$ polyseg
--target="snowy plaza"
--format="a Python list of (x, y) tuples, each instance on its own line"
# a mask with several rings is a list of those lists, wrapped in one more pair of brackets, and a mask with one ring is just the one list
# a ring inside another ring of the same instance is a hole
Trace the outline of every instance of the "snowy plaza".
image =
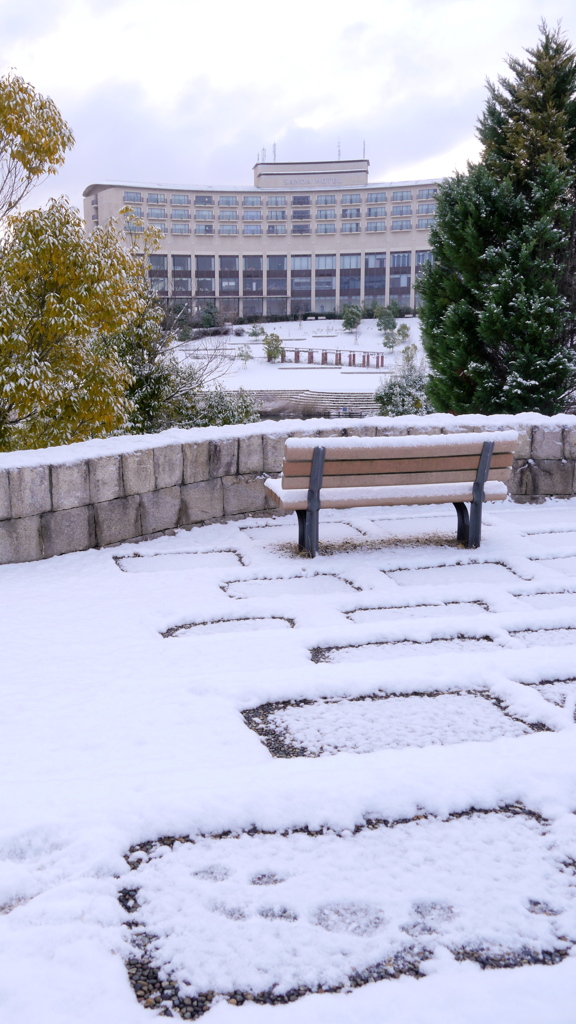
[(453, 507), (364, 508), (321, 512), (320, 551), (314, 560), (297, 555), (295, 515), (239, 518), (144, 541), (1, 568), (3, 669), (0, 942), (6, 1020), (13, 1024), (144, 1024), (160, 1015), (219, 1024), (349, 1024), (572, 1023), (576, 977), (576, 818), (574, 814), (576, 673), (576, 498), (535, 505), (485, 505), (483, 544), (477, 551), (457, 547)]

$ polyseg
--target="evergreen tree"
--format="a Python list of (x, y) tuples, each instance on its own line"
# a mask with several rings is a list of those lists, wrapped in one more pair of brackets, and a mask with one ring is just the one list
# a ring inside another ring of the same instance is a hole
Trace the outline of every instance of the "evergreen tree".
[(427, 374), (424, 364), (417, 364), (416, 359), (417, 350), (415, 345), (410, 345), (404, 348), (402, 355), (402, 362), (398, 373), (392, 375), (386, 381), (382, 380), (374, 396), (375, 400), (379, 405), (382, 415), (388, 416), (413, 415), (424, 415), (432, 411), (426, 394)]
[(551, 415), (562, 410), (576, 382), (574, 354), (573, 248), (575, 220), (574, 165), (576, 141), (576, 55), (558, 29), (551, 31), (543, 23), (539, 45), (528, 51), (527, 61), (507, 60), (514, 79), (499, 79), (499, 88), (489, 83), (489, 99), (479, 123), (479, 135), (485, 147), (482, 161), (443, 183), (439, 191), (436, 227), (430, 232), (434, 262), (427, 265), (419, 286), (424, 303), (420, 313), (426, 351), (433, 370), (428, 392), (435, 407), (441, 411), (493, 413), (532, 410)]

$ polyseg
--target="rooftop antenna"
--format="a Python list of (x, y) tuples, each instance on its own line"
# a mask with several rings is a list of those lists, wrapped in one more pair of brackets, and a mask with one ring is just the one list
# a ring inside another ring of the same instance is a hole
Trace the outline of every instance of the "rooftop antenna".
[(259, 165), (260, 161), (260, 151), (258, 151), (257, 156), (257, 161), (256, 161)]
[(274, 143), (273, 146), (273, 161), (275, 164), (276, 160), (276, 143)]
[(365, 140), (363, 140), (363, 159), (365, 159), (366, 145)]
[(262, 150), (262, 161), (263, 163), (266, 162), (266, 150), (264, 147)]
[(338, 159), (340, 162), (341, 156), (341, 152), (340, 139), (338, 139), (337, 149), (338, 155)]

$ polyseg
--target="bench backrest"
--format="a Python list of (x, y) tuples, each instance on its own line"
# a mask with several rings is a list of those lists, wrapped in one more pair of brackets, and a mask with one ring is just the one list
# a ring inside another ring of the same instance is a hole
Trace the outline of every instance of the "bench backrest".
[(471, 482), (475, 480), (484, 441), (495, 441), (488, 480), (506, 482), (510, 475), (517, 439), (516, 431), (493, 431), (495, 432), (445, 435), (368, 438), (290, 438), (286, 441), (283, 467), (282, 484), (284, 489), (308, 488), (314, 448), (323, 446), (326, 450), (322, 487), (334, 488), (364, 487), (423, 483), (427, 484)]

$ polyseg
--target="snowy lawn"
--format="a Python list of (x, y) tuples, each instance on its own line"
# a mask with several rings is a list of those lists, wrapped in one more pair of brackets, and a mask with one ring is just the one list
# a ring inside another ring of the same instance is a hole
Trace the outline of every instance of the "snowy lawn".
[(172, 537), (0, 569), (2, 656), (0, 867), (0, 1018), (8, 1024), (143, 1024), (163, 1015), (215, 1024), (441, 1024), (573, 1024), (576, 965), (576, 500), (533, 506), (486, 507), (483, 546), (476, 552), (455, 546), (456, 514), (450, 508), (364, 509), (321, 513), (321, 552), (315, 561), (296, 555), (296, 516), (241, 521), (183, 531)]

